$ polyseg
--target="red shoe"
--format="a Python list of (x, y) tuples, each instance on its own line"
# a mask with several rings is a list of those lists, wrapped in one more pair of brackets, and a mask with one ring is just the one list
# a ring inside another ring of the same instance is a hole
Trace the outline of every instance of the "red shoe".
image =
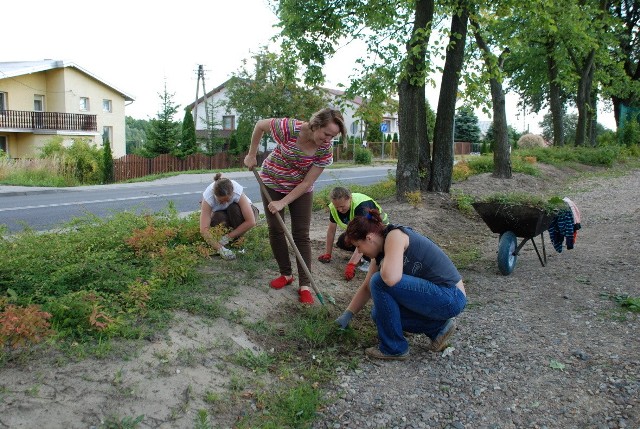
[(288, 280), (286, 276), (283, 275), (275, 279), (270, 282), (270, 287), (274, 289), (280, 289), (294, 282), (294, 278), (293, 276), (289, 279)]
[(304, 290), (300, 289), (299, 291), (298, 289), (299, 298), (299, 302), (305, 304), (314, 304), (314, 299), (311, 293), (308, 289), (304, 289)]

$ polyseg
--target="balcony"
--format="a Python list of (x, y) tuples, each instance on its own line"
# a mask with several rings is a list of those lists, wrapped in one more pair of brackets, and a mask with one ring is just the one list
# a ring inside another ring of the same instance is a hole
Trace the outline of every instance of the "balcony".
[(6, 129), (19, 130), (27, 130), (31, 131), (40, 130), (71, 131), (97, 132), (97, 124), (96, 115), (49, 112), (2, 110), (0, 113), (0, 130)]

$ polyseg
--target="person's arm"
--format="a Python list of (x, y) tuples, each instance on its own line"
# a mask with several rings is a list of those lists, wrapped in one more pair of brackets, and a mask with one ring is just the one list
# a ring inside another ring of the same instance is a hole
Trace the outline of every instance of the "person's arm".
[(372, 259), (365, 279), (352, 298), (349, 304), (341, 316), (338, 317), (335, 321), (341, 329), (346, 329), (351, 321), (353, 316), (362, 310), (362, 309), (371, 298), (370, 286), (369, 286), (371, 277), (378, 269), (375, 259)]
[(294, 201), (299, 197), (308, 191), (308, 189), (312, 186), (323, 171), (325, 167), (312, 166), (301, 183), (297, 185), (294, 189), (283, 198), (279, 200), (270, 202), (267, 208), (274, 214), (282, 210), (285, 206)]
[(335, 236), (337, 225), (336, 223), (330, 221), (327, 230), (326, 241), (325, 254), (331, 255), (332, 253), (333, 243)]
[(200, 222), (200, 233), (203, 238), (214, 250), (218, 251), (222, 246), (213, 237), (210, 231), (211, 218), (212, 214), (212, 208), (204, 199), (201, 203)]
[(370, 280), (373, 274), (378, 271), (378, 267), (376, 263), (376, 260), (372, 258), (369, 269), (363, 282), (354, 295), (352, 299), (346, 309), (356, 315), (366, 304), (370, 300), (371, 296), (369, 285)]
[(362, 253), (358, 252), (357, 248), (356, 248), (353, 253), (348, 263), (351, 264), (357, 265), (361, 259), (363, 255)]
[(260, 142), (264, 134), (270, 132), (270, 124), (272, 119), (263, 119), (256, 122), (252, 135), (251, 142), (248, 153), (245, 157), (244, 162), (245, 166), (249, 168), (250, 170), (257, 166), (257, 160), (256, 158)]
[(256, 221), (251, 205), (247, 196), (243, 193), (238, 201), (238, 205), (240, 206), (242, 215), (245, 221), (236, 228), (227, 234), (230, 239), (234, 239), (240, 236), (247, 231), (252, 228), (256, 225)]
[(385, 257), (380, 272), (382, 278), (385, 284), (391, 287), (400, 281), (403, 273), (403, 262), (404, 252), (409, 243), (409, 236), (397, 228), (388, 234), (385, 240), (384, 247)]

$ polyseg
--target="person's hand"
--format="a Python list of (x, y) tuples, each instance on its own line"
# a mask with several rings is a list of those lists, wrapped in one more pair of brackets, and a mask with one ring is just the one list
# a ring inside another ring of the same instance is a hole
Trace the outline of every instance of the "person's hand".
[(269, 211), (273, 214), (275, 214), (282, 210), (285, 206), (286, 205), (279, 200), (275, 201), (273, 201), (269, 203), (268, 207)]
[(219, 255), (224, 259), (227, 260), (232, 260), (236, 259), (236, 257), (235, 253), (231, 250), (226, 248), (227, 247), (222, 246), (218, 251)]
[(346, 281), (347, 280), (352, 280), (355, 275), (356, 265), (352, 263), (348, 263), (345, 269), (345, 273), (344, 271)]
[(253, 170), (253, 169), (257, 164), (257, 160), (255, 155), (253, 156), (247, 154), (244, 159), (244, 164), (249, 170)]
[(318, 257), (318, 260), (323, 263), (329, 263), (331, 260), (331, 254), (327, 253)]
[(219, 244), (224, 247), (225, 246), (230, 242), (230, 239), (228, 235), (226, 234), (222, 236), (218, 241)]
[(341, 329), (345, 329), (348, 327), (351, 320), (353, 316), (353, 312), (348, 309), (344, 311), (342, 315), (338, 317), (335, 321), (340, 327)]

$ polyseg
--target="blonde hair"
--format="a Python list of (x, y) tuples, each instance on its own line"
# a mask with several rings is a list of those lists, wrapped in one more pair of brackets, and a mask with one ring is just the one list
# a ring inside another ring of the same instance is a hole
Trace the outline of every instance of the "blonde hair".
[(335, 123), (339, 127), (341, 136), (341, 140), (346, 143), (347, 134), (347, 130), (345, 124), (343, 116), (340, 111), (329, 108), (325, 108), (321, 110), (314, 113), (311, 117), (308, 123), (311, 130), (314, 131), (327, 125), (330, 123)]

